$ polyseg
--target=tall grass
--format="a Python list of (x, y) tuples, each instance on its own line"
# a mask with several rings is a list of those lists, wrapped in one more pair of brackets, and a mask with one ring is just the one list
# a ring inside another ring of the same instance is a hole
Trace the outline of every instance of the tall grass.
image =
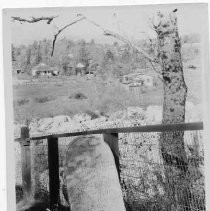
[(45, 97), (37, 97), (33, 100), (38, 103), (43, 103), (53, 100), (53, 98), (48, 96), (43, 96)]
[[(23, 85), (17, 86), (15, 91), (18, 95), (15, 97), (26, 99), (34, 99), (29, 101), (24, 100), (19, 103), (21, 107), (14, 103), (15, 119), (18, 122), (25, 122), (25, 119), (39, 118), (52, 117), (58, 115), (67, 115), (72, 116), (77, 113), (90, 111), (91, 112), (100, 114), (108, 114), (112, 113), (116, 111), (122, 110), (129, 106), (135, 106), (146, 107), (149, 105), (161, 105), (161, 98), (162, 93), (156, 89), (152, 90), (144, 89), (140, 89), (134, 92), (128, 90), (119, 83), (117, 82), (112, 82), (111, 84), (107, 84), (102, 80), (97, 78), (92, 81), (87, 81), (80, 79), (70, 81), (66, 80), (62, 86), (56, 87), (51, 84), (47, 84), (42, 87), (36, 85), (32, 85), (26, 90)], [(23, 105), (28, 105), (26, 106), (22, 106)]]

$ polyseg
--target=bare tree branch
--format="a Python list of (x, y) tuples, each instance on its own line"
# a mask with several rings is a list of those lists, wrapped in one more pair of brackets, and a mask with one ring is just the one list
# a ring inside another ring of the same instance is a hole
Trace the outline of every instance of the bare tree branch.
[[(133, 45), (130, 41), (119, 34), (106, 29), (101, 26), (95, 22), (89, 19), (82, 14), (78, 14), (77, 17), (81, 17), (80, 18), (66, 25), (60, 29), (58, 31), (54, 36), (52, 47), (51, 57), (53, 56), (55, 45), (55, 43), (59, 34), (67, 28), (74, 24), (75, 24), (80, 21), (85, 20), (90, 23), (94, 25), (102, 30), (105, 36), (111, 36), (127, 44), (138, 53), (142, 54), (146, 59), (148, 59), (151, 65), (155, 72), (157, 72), (160, 76), (161, 73), (154, 67), (153, 63), (158, 63), (158, 60), (155, 58), (153, 58), (147, 53), (142, 49), (137, 46)], [(20, 23), (24, 22), (33, 23), (45, 20), (47, 21), (47, 24), (50, 24), (54, 18), (59, 17), (57, 16), (53, 16), (49, 17), (44, 17), (34, 18), (33, 16), (31, 20), (29, 20), (18, 17), (12, 17), (13, 21), (19, 21)], [(160, 80), (162, 78), (159, 76)]]
[(66, 25), (60, 29), (58, 31), (54, 36), (52, 48), (51, 57), (53, 56), (55, 45), (56, 40), (59, 34), (64, 30), (70, 26), (77, 23), (78, 22), (83, 20), (84, 19), (86, 18), (82, 17)]
[(153, 58), (147, 53), (143, 50), (137, 46), (133, 45), (130, 41), (117, 33), (115, 33), (100, 26), (100, 25), (84, 16), (85, 15), (79, 14), (79, 16), (82, 16), (85, 20), (99, 28), (104, 32), (104, 35), (109, 36), (111, 36), (129, 45), (132, 49), (136, 50), (136, 52), (140, 53), (146, 58), (150, 61), (153, 62), (158, 63), (157, 59), (155, 58)]
[(158, 74), (158, 78), (163, 82), (164, 82), (163, 78), (161, 77), (162, 75), (161, 71), (160, 71), (154, 66), (153, 62), (149, 61), (154, 71)]
[(41, 21), (47, 21), (47, 24), (50, 24), (53, 20), (55, 18), (59, 16), (42, 17), (44, 16), (36, 18), (35, 17), (31, 17), (31, 19), (26, 19), (19, 17), (10, 17), (14, 20), (12, 21), (19, 21), (22, 25), (22, 22), (35, 23)]
[[(37, 18), (33, 17), (29, 20), (30, 19), (26, 19), (19, 17), (10, 17), (14, 20), (12, 21), (19, 21), (22, 25), (22, 22), (35, 23), (41, 21), (47, 21), (47, 24), (50, 24), (53, 20), (55, 18), (59, 16), (52, 16), (50, 17), (39, 17)], [(84, 17), (80, 17), (80, 18), (66, 25), (60, 29), (58, 31), (54, 36), (52, 47), (51, 57), (52, 56), (53, 56), (55, 45), (55, 43), (59, 34), (64, 30), (70, 26), (86, 18)]]
[(153, 64), (154, 63), (159, 63), (159, 61), (155, 58), (153, 58), (142, 49), (137, 46), (133, 45), (129, 40), (120, 35), (109, 30), (105, 29), (98, 24), (84, 16), (85, 15), (80, 14), (77, 16), (82, 16), (85, 20), (99, 28), (104, 32), (104, 35), (109, 36), (111, 36), (127, 44), (133, 49), (137, 52), (142, 54), (146, 59), (148, 59), (151, 65), (151, 66), (156, 73), (158, 74), (158, 78), (163, 82), (163, 80), (161, 76), (162, 75), (160, 71), (159, 72)]

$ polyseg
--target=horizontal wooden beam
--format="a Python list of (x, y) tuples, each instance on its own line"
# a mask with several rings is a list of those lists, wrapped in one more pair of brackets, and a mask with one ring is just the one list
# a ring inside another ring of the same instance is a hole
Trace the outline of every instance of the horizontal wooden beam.
[[(141, 126), (129, 127), (113, 128), (101, 129), (84, 131), (76, 132), (72, 132), (57, 134), (51, 134), (40, 136), (32, 136), (31, 135), (30, 140), (38, 140), (52, 138), (58, 138), (75, 136), (86, 135), (94, 134), (115, 133), (121, 133), (148, 132), (165, 132), (182, 131), (186, 131), (203, 130), (203, 122), (194, 122), (192, 123), (184, 123), (170, 124), (162, 125), (164, 124), (151, 125)], [(18, 138), (14, 140), (17, 141), (21, 141), (21, 138)]]

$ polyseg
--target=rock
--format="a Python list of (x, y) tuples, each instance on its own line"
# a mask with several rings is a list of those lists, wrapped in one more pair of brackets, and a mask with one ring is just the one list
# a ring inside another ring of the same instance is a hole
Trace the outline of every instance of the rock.
[(160, 106), (148, 106), (146, 112), (145, 111), (146, 122), (148, 125), (151, 124), (149, 125), (154, 124), (161, 124), (162, 120), (162, 107)]
[(70, 122), (71, 120), (72, 119), (68, 116), (62, 115), (58, 116), (53, 117), (53, 121), (56, 122), (61, 123), (66, 122)]
[(57, 133), (72, 132), (79, 131), (83, 130), (82, 125), (77, 122), (73, 120), (69, 120), (68, 122), (55, 122), (52, 124), (50, 129), (45, 132), (50, 133)]
[(127, 109), (127, 113), (128, 117), (132, 117), (136, 115), (144, 115), (144, 112), (143, 108), (137, 107), (128, 107)]
[(115, 165), (114, 158), (110, 149), (100, 136), (84, 136), (75, 139), (68, 147), (66, 158), (66, 165), (65, 169), (68, 195), (71, 207), (71, 211), (78, 211), (76, 210), (85, 211), (89, 210), (96, 211), (102, 210), (105, 211), (125, 211), (124, 203), (120, 185), (117, 171)]
[(38, 125), (39, 120), (35, 118), (31, 119), (29, 126), (30, 134), (34, 133), (34, 131), (37, 131)]
[(37, 124), (37, 131), (42, 132), (44, 132), (49, 129), (50, 126), (53, 122), (53, 118), (42, 118), (44, 119), (40, 119)]
[(83, 130), (82, 125), (77, 122), (73, 120), (68, 116), (56, 116), (52, 118), (45, 118), (40, 120), (36, 122), (34, 120), (34, 122), (30, 124), (30, 134), (33, 136), (39, 136), (49, 134), (61, 133), (68, 132), (74, 132), (79, 130)]
[(133, 119), (137, 120), (138, 119), (139, 121), (143, 119), (144, 119), (144, 110), (142, 108), (138, 107), (131, 107), (131, 106), (126, 109), (122, 111), (118, 111), (110, 115), (109, 120), (113, 121), (120, 120), (128, 120)]
[(202, 104), (195, 105), (191, 102), (187, 101), (186, 104), (185, 122), (194, 122), (201, 121), (203, 120), (202, 116), (204, 115), (202, 115), (203, 111), (202, 113), (203, 109)]
[(110, 115), (108, 120), (111, 121), (120, 120), (118, 119), (123, 119), (125, 116), (125, 111), (118, 111)]
[(90, 129), (88, 130), (93, 129), (91, 130), (95, 129), (104, 128), (105, 126), (105, 122), (106, 124), (107, 118), (105, 117), (101, 117), (96, 119), (91, 120), (87, 120), (87, 121), (81, 123), (84, 129), (86, 128), (87, 130)]
[(79, 123), (86, 121), (91, 120), (91, 116), (85, 113), (80, 113), (78, 114), (77, 114), (73, 116), (73, 120)]

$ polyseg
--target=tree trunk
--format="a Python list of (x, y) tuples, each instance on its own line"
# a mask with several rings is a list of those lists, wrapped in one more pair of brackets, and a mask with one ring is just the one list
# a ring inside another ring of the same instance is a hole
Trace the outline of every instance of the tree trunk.
[[(164, 15), (161, 13), (157, 13), (157, 18), (158, 24), (154, 25), (154, 28), (157, 34), (158, 42), (158, 53), (162, 68), (162, 72), (164, 92), (163, 115), (162, 124), (180, 123), (185, 121), (185, 105), (187, 93), (187, 87), (184, 80), (183, 68), (181, 54), (181, 45), (178, 31), (176, 14), (173, 12), (168, 15)], [(184, 137), (183, 139), (184, 132), (176, 131), (177, 132), (162, 133), (160, 139), (161, 152), (164, 162), (166, 181), (165, 189), (169, 203), (167, 209), (172, 210), (190, 210), (189, 197), (189, 182), (187, 182), (187, 159), (184, 147)]]

